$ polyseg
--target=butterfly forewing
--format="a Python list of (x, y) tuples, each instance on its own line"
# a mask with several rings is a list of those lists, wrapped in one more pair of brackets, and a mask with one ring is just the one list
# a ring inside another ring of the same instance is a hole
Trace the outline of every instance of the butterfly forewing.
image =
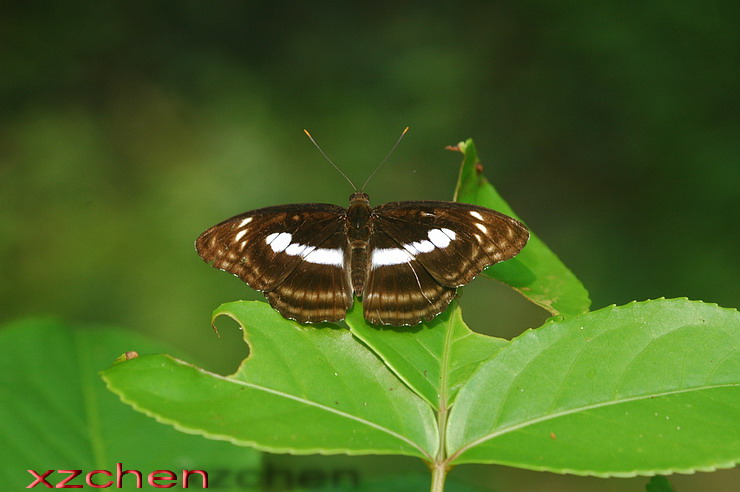
[[(447, 287), (458, 287), (468, 283), (485, 268), (495, 263), (512, 258), (523, 248), (530, 234), (525, 226), (515, 219), (483, 207), (454, 202), (418, 201), (414, 202), (393, 202), (375, 208), (373, 212), (375, 233), (383, 232), (394, 240), (398, 249), (406, 252), (423, 266), (436, 281)], [(397, 259), (402, 261), (404, 254), (398, 250)], [(386, 263), (393, 262), (390, 253)]]

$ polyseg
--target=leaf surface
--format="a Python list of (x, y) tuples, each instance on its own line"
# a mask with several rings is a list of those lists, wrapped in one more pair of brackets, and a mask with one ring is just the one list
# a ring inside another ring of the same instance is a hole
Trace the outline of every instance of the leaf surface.
[[(567, 316), (588, 311), (591, 303), (587, 290), (580, 281), (537, 236), (530, 229), (530, 239), (520, 254), (509, 260), (493, 265), (484, 271), (485, 276), (499, 280), (511, 286), (531, 301), (555, 315), (559, 314)], [(456, 149), (463, 153), (464, 157), (455, 194), (456, 201), (480, 205), (492, 209), (521, 220), (497, 191), (481, 173), (480, 164), (475, 146), (471, 138), (465, 142), (461, 142)]]
[[(125, 469), (137, 469), (145, 475), (157, 469), (171, 470), (179, 475), (183, 469), (203, 469), (207, 471), (222, 469), (259, 471), (260, 454), (251, 449), (239, 449), (222, 442), (206, 441), (199, 437), (180, 433), (132, 410), (107, 390), (98, 376), (98, 371), (109, 366), (118, 355), (132, 349), (143, 352), (173, 350), (164, 345), (128, 331), (103, 327), (81, 327), (52, 319), (25, 319), (6, 324), (0, 331), (0, 344), (4, 349), (0, 364), (0, 440), (3, 465), (0, 469), (0, 482), (5, 490), (22, 490), (34, 480), (26, 470), (32, 469), (43, 473), (49, 469), (82, 469), (85, 473), (98, 469), (114, 472), (119, 461)], [(59, 482), (67, 476), (53, 472), (47, 479), (53, 484)], [(123, 490), (135, 490), (135, 482), (126, 475)], [(79, 477), (69, 484), (85, 483)], [(98, 483), (104, 483), (103, 477), (97, 476)]]
[(458, 395), (450, 415), (447, 450), (454, 463), (496, 463), (525, 468), (586, 475), (617, 476), (709, 470), (733, 466), (740, 457), (740, 315), (734, 310), (682, 299), (663, 299), (607, 308), (561, 320), (551, 320), (541, 328), (525, 332), (480, 367)]
[(244, 328), (245, 339), (250, 346), (251, 353), (233, 376), (222, 377), (168, 356), (148, 356), (116, 365), (103, 373), (110, 389), (136, 408), (182, 430), (274, 452), (306, 453), (401, 454), (428, 458), (436, 453), (438, 437), (432, 410), (384, 366), (380, 360), (346, 330), (330, 325), (303, 326), (284, 319), (266, 303), (239, 301), (222, 305), (214, 313), (214, 318), (224, 315), (233, 318)]
[(439, 410), (442, 405), (448, 406), (454, 398), (461, 385), (468, 379), (482, 361), (489, 359), (502, 347), (508, 344), (507, 340), (487, 336), (471, 331), (463, 321), (459, 305), (453, 301), (452, 307), (433, 320), (413, 327), (391, 328), (381, 328), (369, 324), (363, 319), (360, 304), (349, 313), (346, 321), (352, 332), (356, 336), (372, 349), (394, 372), (403, 381), (435, 409)]

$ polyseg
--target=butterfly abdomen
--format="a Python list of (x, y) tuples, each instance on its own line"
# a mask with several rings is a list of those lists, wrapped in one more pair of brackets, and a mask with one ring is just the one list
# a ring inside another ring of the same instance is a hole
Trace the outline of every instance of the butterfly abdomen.
[(350, 248), (351, 281), (354, 294), (358, 296), (362, 296), (368, 272), (367, 242), (354, 241)]
[(356, 192), (350, 198), (350, 205), (347, 211), (346, 219), (347, 235), (349, 242), (349, 264), (351, 275), (352, 287), (355, 295), (362, 296), (368, 272), (368, 246), (372, 228), (371, 218), (372, 212), (367, 194), (360, 192)]

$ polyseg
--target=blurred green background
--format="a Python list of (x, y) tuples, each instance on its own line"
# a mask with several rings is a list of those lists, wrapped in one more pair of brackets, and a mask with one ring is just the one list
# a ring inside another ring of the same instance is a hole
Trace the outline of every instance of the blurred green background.
[[(522, 217), (587, 285), (595, 308), (648, 298), (685, 296), (733, 307), (740, 300), (738, 212), (740, 205), (740, 8), (736, 2), (652, 2), (630, 6), (617, 2), (389, 2), (355, 3), (199, 1), (91, 2), (67, 1), (0, 3), (0, 315), (3, 320), (38, 313), (119, 325), (169, 342), (218, 371), (231, 371), (246, 350), (236, 330), (225, 328), (218, 339), (209, 327), (210, 311), (224, 301), (262, 298), (235, 278), (207, 267), (194, 252), (193, 241), (205, 228), (240, 212), (267, 205), (312, 201), (346, 204), (351, 189), (301, 133), (307, 127), (325, 150), (356, 183), (363, 183), (407, 124), (412, 128), (389, 162), (367, 187), (374, 204), (395, 200), (451, 198), (460, 158), (443, 147), (473, 137), (489, 178)], [(465, 289), (462, 305), (470, 326), (477, 331), (508, 337), (540, 324), (547, 315), (497, 283), (479, 279)], [(645, 479), (603, 481), (470, 465), (454, 471), (449, 479), (493, 490), (643, 490)], [(403, 459), (337, 457), (327, 462), (366, 471), (424, 473), (423, 464)], [(671, 478), (682, 490), (721, 490), (737, 472)], [(317, 458), (267, 457), (287, 466), (299, 466)]]

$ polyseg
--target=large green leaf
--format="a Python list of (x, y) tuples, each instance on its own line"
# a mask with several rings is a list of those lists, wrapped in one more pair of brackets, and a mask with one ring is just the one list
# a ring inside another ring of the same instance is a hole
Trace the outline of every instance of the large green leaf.
[[(554, 314), (571, 315), (587, 311), (591, 305), (588, 292), (577, 278), (537, 236), (530, 229), (530, 238), (528, 243), (519, 255), (514, 258), (492, 266), (485, 270), (484, 275), (501, 281), (511, 286), (531, 301)], [(461, 142), (456, 149), (463, 153), (464, 157), (455, 194), (455, 200), (487, 207), (519, 219), (508, 204), (481, 173), (479, 160), (473, 141), (470, 139), (465, 142)]]
[(422, 397), (436, 410), (449, 406), (461, 385), (465, 383), (481, 362), (490, 358), (501, 348), (507, 344), (507, 340), (487, 336), (471, 331), (463, 321), (459, 306), (454, 301), (451, 308), (430, 322), (411, 327), (397, 328), (381, 328), (367, 323), (362, 316), (361, 304), (349, 313), (346, 321), (353, 333), (367, 345), (411, 388)]
[(142, 357), (117, 365), (102, 373), (110, 389), (136, 408), (182, 430), (275, 452), (307, 453), (388, 454), (404, 454), (429, 459), (437, 453), (438, 437), (432, 410), (406, 387), (377, 357), (347, 331), (330, 325), (304, 326), (284, 319), (265, 303), (240, 301), (223, 305), (214, 312), (214, 318), (223, 315), (233, 318), (244, 328), (244, 336), (252, 352), (233, 376), (223, 377), (165, 355)]
[(525, 332), (481, 366), (460, 391), (450, 414), (447, 442), (448, 455), (453, 463), (497, 463), (525, 468), (586, 475), (609, 476), (681, 472), (730, 467), (740, 459), (740, 316), (737, 311), (683, 299), (661, 299), (608, 308), (559, 320), (551, 320), (541, 328)]
[[(259, 471), (260, 461), (259, 454), (250, 449), (239, 449), (222, 442), (207, 441), (199, 437), (180, 433), (132, 410), (107, 391), (97, 372), (113, 363), (118, 355), (130, 349), (159, 352), (173, 349), (130, 332), (105, 328), (81, 328), (51, 319), (32, 319), (13, 322), (0, 329), (0, 345), (4, 348), (0, 363), (0, 452), (2, 459), (0, 475), (3, 490), (22, 490), (34, 480), (28, 469), (44, 472), (49, 469), (82, 469), (85, 473), (98, 469), (115, 471), (116, 463), (122, 463), (124, 469), (137, 469), (145, 475), (155, 470), (167, 469), (178, 473), (184, 469), (203, 469), (213, 473), (222, 469)], [(48, 478), (50, 483), (57, 483), (67, 476), (53, 472)], [(127, 476), (124, 480), (124, 490), (134, 490), (133, 478)], [(79, 477), (70, 483), (80, 485), (84, 481)], [(97, 476), (97, 483), (104, 483), (103, 477)]]

